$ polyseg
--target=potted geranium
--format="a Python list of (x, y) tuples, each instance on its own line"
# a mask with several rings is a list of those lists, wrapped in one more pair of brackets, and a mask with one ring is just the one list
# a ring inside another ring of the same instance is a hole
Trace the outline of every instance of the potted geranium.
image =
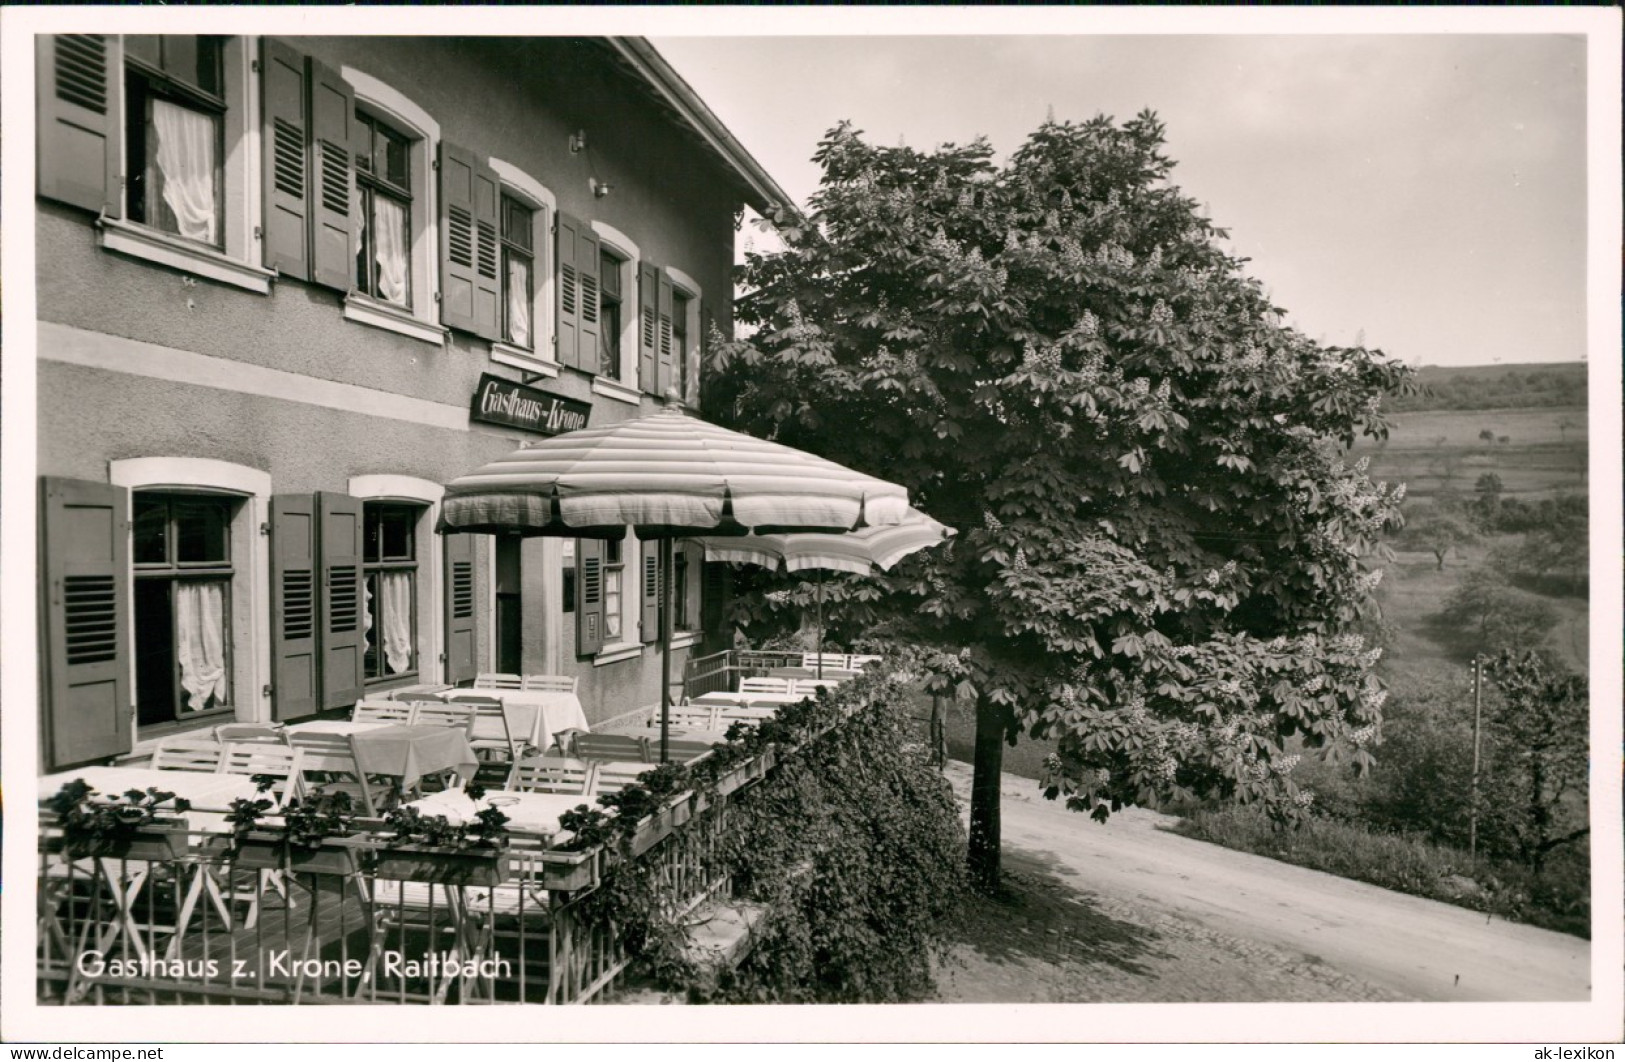
[[(508, 844), (507, 815), (494, 805), (481, 808), (468, 822), (453, 824), (444, 816), (424, 816), (418, 808), (399, 805), (386, 813), (374, 870), (378, 878), (455, 885), (494, 885), (506, 880), (509, 868), (504, 854)], [(486, 794), (483, 788), (471, 782), (463, 792), (476, 803)]]
[[(280, 811), (280, 823), (266, 820), (275, 805), (267, 798), (234, 801), (227, 819), (232, 826), (232, 850), (237, 866), (249, 869), (279, 869), (298, 874), (353, 874), (358, 871), (361, 850), (355, 803), (348, 792), (317, 790), (303, 799), (296, 798), (287, 802)], [(268, 780), (261, 780), (261, 792), (268, 788)]]
[(70, 859), (93, 857), (163, 862), (185, 858), (190, 847), (186, 823), (182, 818), (159, 816), (158, 806), (168, 803), (176, 814), (190, 810), (189, 801), (153, 787), (144, 790), (132, 789), (124, 793), (102, 795), (81, 779), (74, 779), (42, 803), (54, 815), (61, 831), (60, 850)]

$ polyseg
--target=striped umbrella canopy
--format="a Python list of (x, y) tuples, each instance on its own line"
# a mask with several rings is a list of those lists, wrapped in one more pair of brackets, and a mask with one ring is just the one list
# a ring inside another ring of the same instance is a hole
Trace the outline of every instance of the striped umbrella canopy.
[[(450, 533), (517, 533), (528, 536), (620, 538), (629, 526), (640, 539), (659, 539), (659, 585), (671, 585), (672, 538), (700, 534), (728, 536), (786, 531), (846, 532), (857, 528), (901, 523), (909, 510), (906, 489), (805, 452), (719, 427), (690, 416), (669, 396), (667, 407), (657, 413), (604, 426), (564, 433), (523, 448), (451, 481), (445, 488), (437, 530)], [(659, 634), (661, 653), (661, 761), (667, 760), (670, 698), (670, 604), (673, 594), (662, 595)]]
[(898, 524), (908, 515), (907, 493), (903, 487), (850, 469), (807, 452), (725, 429), (687, 415), (673, 404), (659, 412), (609, 425), (565, 433), (522, 448), (447, 484), (439, 522), (442, 531), (585, 537), (619, 537), (630, 526), (640, 538), (806, 531), (841, 533), (860, 527)]
[(907, 555), (938, 544), (957, 532), (910, 506), (903, 520), (896, 524), (865, 527), (845, 534), (801, 533), (756, 534), (739, 537), (701, 536), (693, 540), (704, 546), (707, 560), (749, 563), (791, 572), (816, 569), (866, 574), (876, 568), (888, 570)]

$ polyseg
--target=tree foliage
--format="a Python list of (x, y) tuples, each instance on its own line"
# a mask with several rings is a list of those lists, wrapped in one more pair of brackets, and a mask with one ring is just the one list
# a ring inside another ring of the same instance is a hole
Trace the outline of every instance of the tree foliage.
[(1058, 739), (1046, 791), (1102, 818), (1121, 805), (1197, 797), (1241, 797), (1287, 812), (1308, 802), (1292, 785), (1288, 738), (1366, 763), (1384, 694), (1370, 670), (1376, 656), (1355, 633), (1379, 575), (1366, 562), (1382, 531), (1397, 524), (1399, 496), (1340, 457), (1359, 435), (1386, 436), (1381, 396), (1406, 386), (1409, 370), (1373, 350), (1320, 347), (1289, 327), (1193, 203), (1170, 184), (1161, 123), (1148, 112), (1128, 121), (1046, 122), (1001, 166), (984, 140), (927, 151), (873, 146), (846, 125), (829, 132), (815, 154), (824, 176), (808, 218), (775, 218), (784, 250), (747, 256), (738, 315), (751, 337), (714, 346), (708, 408), (735, 425), (907, 485), (915, 504), (960, 532), (950, 545), (910, 557), (864, 606), (896, 636), (952, 651), (985, 719), (996, 716), (1012, 741), (1022, 731)]

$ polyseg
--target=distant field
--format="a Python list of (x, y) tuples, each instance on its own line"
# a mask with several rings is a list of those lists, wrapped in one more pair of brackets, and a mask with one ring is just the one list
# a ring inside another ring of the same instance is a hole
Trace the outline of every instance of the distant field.
[[(1446, 486), (1470, 494), (1479, 475), (1490, 471), (1500, 477), (1506, 494), (1543, 496), (1559, 491), (1584, 491), (1587, 487), (1586, 409), (1579, 407), (1552, 408), (1481, 411), (1427, 411), (1391, 415), (1391, 435), (1384, 445), (1362, 440), (1351, 452), (1352, 457), (1370, 457), (1372, 478), (1393, 483), (1404, 482), (1411, 497), (1429, 497)], [(1480, 438), (1485, 430), (1496, 435), (1493, 444)]]

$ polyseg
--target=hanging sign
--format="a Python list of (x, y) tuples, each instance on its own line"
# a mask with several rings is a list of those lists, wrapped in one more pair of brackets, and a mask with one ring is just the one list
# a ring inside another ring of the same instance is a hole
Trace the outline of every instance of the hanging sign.
[(591, 407), (588, 403), (547, 393), (489, 374), (482, 374), (478, 387), (473, 396), (470, 415), (472, 420), (505, 426), (546, 435), (553, 435), (586, 427)]

